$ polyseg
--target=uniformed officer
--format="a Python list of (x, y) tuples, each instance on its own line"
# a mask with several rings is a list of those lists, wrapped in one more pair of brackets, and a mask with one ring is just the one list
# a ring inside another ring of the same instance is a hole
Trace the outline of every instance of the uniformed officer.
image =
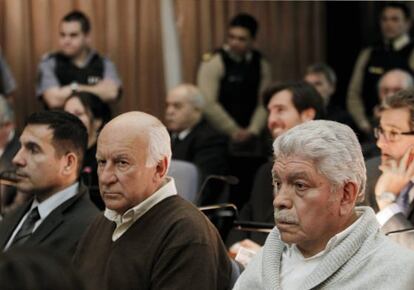
[(379, 80), (383, 74), (392, 69), (398, 68), (413, 73), (414, 71), (414, 55), (413, 53), (414, 45), (409, 36), (408, 32), (410, 28), (410, 10), (404, 3), (398, 2), (389, 2), (383, 6), (381, 13), (380, 23), (383, 40), (381, 44), (367, 48), (361, 51), (356, 63), (348, 90), (347, 103), (348, 109), (360, 129), (367, 133), (372, 132), (372, 126), (373, 108), (377, 105), (379, 101), (377, 88)]
[(239, 14), (232, 19), (228, 29), (227, 42), (213, 53), (204, 56), (198, 72), (198, 85), (207, 101), (205, 112), (206, 116), (215, 127), (228, 135), (236, 142), (243, 142), (260, 133), (266, 123), (266, 112), (260, 100), (260, 92), (271, 82), (270, 66), (260, 52), (252, 48), (258, 27), (256, 20), (248, 14)]
[(39, 66), (39, 73), (36, 94), (45, 104), (48, 109), (61, 108), (68, 97), (74, 93), (81, 92), (88, 92), (96, 95), (105, 102), (109, 102), (117, 99), (120, 95), (121, 82), (115, 67), (113, 63), (108, 59), (98, 54), (95, 50), (90, 47), (90, 24), (89, 20), (84, 13), (77, 11), (72, 11), (63, 18), (60, 24), (60, 33), (59, 40), (60, 50), (57, 52), (46, 54), (43, 58)]

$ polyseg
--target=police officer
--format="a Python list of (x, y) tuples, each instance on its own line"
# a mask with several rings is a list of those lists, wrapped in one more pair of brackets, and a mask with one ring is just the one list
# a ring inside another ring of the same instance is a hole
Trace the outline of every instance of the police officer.
[(227, 42), (213, 53), (205, 55), (198, 72), (198, 85), (207, 101), (205, 112), (206, 116), (215, 127), (228, 135), (236, 142), (243, 142), (260, 133), (266, 123), (266, 111), (260, 101), (260, 92), (271, 82), (270, 66), (259, 51), (252, 49), (258, 27), (256, 20), (248, 14), (239, 14), (231, 20), (227, 33)]
[(58, 52), (50, 53), (44, 56), (39, 66), (39, 76), (36, 91), (37, 96), (45, 103), (46, 107), (51, 109), (63, 107), (64, 102), (71, 94), (79, 92), (88, 92), (96, 95), (105, 102), (109, 102), (117, 99), (120, 94), (120, 89), (121, 83), (114, 64), (108, 59), (100, 55), (89, 46), (90, 40), (90, 23), (86, 15), (78, 11), (72, 11), (63, 18), (60, 24), (60, 34), (59, 41), (60, 49)]

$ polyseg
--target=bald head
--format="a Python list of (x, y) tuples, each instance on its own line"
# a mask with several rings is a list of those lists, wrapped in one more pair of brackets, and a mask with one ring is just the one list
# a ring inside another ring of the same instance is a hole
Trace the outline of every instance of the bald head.
[(148, 114), (141, 112), (130, 112), (121, 115), (109, 122), (102, 130), (98, 138), (97, 150), (98, 172), (99, 184), (101, 195), (107, 208), (114, 210), (120, 214), (140, 203), (154, 193), (163, 185), (171, 156), (170, 140), (168, 132), (162, 123), (156, 118)]
[(190, 84), (182, 84), (169, 91), (166, 100), (167, 105), (165, 117), (166, 125), (170, 131), (179, 133), (180, 132), (193, 127), (201, 120), (205, 101), (198, 88)]
[(382, 76), (378, 84), (379, 93), (379, 97), (380, 101), (396, 93), (401, 90), (411, 88), (413, 87), (414, 83), (412, 76), (408, 72), (399, 69), (395, 69), (388, 72)]
[(132, 139), (138, 139), (142, 142), (147, 145), (147, 160), (146, 162), (147, 166), (155, 166), (163, 157), (167, 157), (169, 163), (171, 156), (170, 138), (166, 128), (159, 119), (147, 113), (136, 111), (132, 111), (120, 115), (113, 119), (105, 125), (100, 134), (98, 140), (98, 147), (99, 145), (99, 139), (106, 138), (110, 138), (116, 140), (122, 140), (127, 138)]

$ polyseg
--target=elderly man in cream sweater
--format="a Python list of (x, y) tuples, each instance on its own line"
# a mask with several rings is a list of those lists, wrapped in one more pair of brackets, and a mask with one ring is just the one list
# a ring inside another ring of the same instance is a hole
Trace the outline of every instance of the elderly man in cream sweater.
[(368, 207), (355, 207), (355, 203), (364, 197), (366, 174), (364, 162), (359, 143), (354, 133), (348, 126), (330, 121), (311, 121), (295, 127), (276, 139), (273, 146), (276, 159), (272, 170), (275, 193), (274, 205), (276, 226), (269, 235), (262, 250), (255, 256), (237, 282), (234, 289), (397, 289), (411, 289), (414, 285), (414, 253), (395, 244), (381, 233), (373, 210)]

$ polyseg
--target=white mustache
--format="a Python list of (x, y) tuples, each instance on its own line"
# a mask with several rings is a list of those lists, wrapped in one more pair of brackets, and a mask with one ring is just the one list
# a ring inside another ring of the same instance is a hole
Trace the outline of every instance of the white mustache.
[(283, 223), (298, 224), (299, 222), (296, 216), (286, 210), (280, 210), (276, 208), (274, 210), (274, 219), (276, 224), (279, 223)]

